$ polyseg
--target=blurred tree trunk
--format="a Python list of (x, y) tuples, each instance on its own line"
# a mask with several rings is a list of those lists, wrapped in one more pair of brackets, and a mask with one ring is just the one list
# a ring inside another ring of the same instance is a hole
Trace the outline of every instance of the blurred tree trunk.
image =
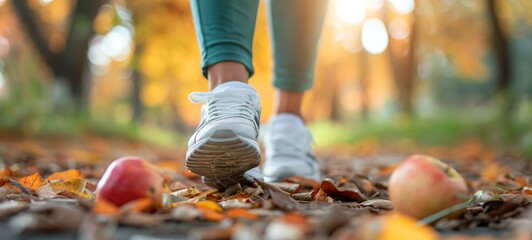
[[(413, 96), (415, 84), (416, 68), (415, 50), (417, 34), (416, 31), (416, 22), (415, 9), (413, 12), (412, 21), (410, 25), (410, 33), (407, 40), (397, 40), (390, 37), (389, 45), (387, 49), (391, 65), (393, 75), (397, 88), (397, 98), (399, 106), (399, 111), (409, 117), (410, 117), (414, 114), (413, 101)], [(385, 24), (389, 23), (386, 13), (385, 16)], [(401, 41), (408, 41), (405, 47)], [(401, 48), (407, 48), (402, 52)]]
[(87, 55), (90, 36), (94, 33), (92, 23), (97, 14), (99, 9), (106, 1), (104, 0), (78, 0), (71, 14), (71, 21), (66, 38), (65, 45), (61, 51), (53, 52), (49, 47), (48, 42), (43, 34), (43, 31), (39, 25), (39, 21), (36, 15), (30, 8), (27, 1), (16, 0), (12, 2), (21, 22), (25, 25), (27, 33), (48, 68), (59, 81), (65, 81), (68, 85), (70, 93), (78, 107), (85, 107), (81, 105), (89, 101), (84, 101), (84, 93), (83, 74), (87, 64)]
[(497, 87), (497, 92), (503, 95), (504, 99), (506, 102), (505, 106), (506, 110), (511, 110), (511, 103), (508, 92), (511, 82), (511, 60), (509, 46), (507, 38), (502, 30), (500, 20), (497, 14), (497, 4), (496, 0), (487, 0), (487, 15), (491, 30), (491, 41), (492, 47), (495, 53), (495, 59), (497, 64), (498, 72), (496, 79)]
[(132, 66), (131, 89), (131, 95), (130, 97), (131, 101), (131, 105), (133, 112), (133, 120), (136, 122), (141, 122), (143, 113), (143, 105), (141, 99), (141, 95), (143, 80), (143, 76), (140, 70), (139, 62), (140, 57), (143, 53), (144, 48), (142, 43), (136, 43), (134, 55), (133, 60), (131, 66)]
[(361, 116), (363, 120), (368, 120), (369, 118), (369, 107), (370, 103), (369, 90), (370, 74), (369, 69), (370, 67), (368, 63), (368, 53), (364, 50), (363, 49), (360, 53), (360, 88), (361, 110)]

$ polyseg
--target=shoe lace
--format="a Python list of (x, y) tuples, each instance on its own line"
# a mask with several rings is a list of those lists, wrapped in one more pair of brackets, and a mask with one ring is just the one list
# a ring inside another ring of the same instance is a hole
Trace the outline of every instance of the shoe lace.
[(224, 89), (216, 92), (194, 92), (189, 95), (189, 100), (193, 103), (197, 104), (201, 103), (205, 103), (204, 116), (206, 121), (217, 120), (229, 116), (233, 116), (237, 115), (249, 118), (254, 119), (257, 110), (256, 106), (259, 105), (258, 98), (252, 96), (257, 93), (250, 89)]

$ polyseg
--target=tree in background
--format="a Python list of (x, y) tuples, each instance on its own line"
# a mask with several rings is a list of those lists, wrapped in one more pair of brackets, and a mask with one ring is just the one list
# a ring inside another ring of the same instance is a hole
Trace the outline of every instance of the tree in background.
[(87, 66), (87, 55), (90, 38), (94, 32), (92, 23), (98, 13), (99, 8), (107, 1), (103, 0), (92, 0), (88, 1), (80, 0), (76, 1), (70, 14), (70, 21), (67, 28), (66, 35), (63, 46), (57, 49), (52, 49), (50, 46), (49, 36), (45, 35), (47, 27), (40, 20), (36, 12), (30, 6), (30, 1), (22, 1), (14, 0), (12, 3), (22, 24), (26, 27), (26, 31), (33, 44), (47, 67), (54, 76), (55, 81), (63, 81), (67, 83), (70, 94), (79, 108), (83, 106), (88, 102), (84, 99), (85, 89), (83, 80), (84, 72)]
[(511, 56), (507, 36), (502, 30), (500, 18), (497, 12), (498, 5), (496, 0), (486, 0), (487, 7), (486, 5), (487, 16), (490, 28), (490, 41), (495, 55), (495, 59), (497, 67), (496, 84), (497, 93), (504, 95), (504, 98), (506, 111), (510, 111), (512, 108), (511, 99), (509, 99), (508, 93), (511, 83)]

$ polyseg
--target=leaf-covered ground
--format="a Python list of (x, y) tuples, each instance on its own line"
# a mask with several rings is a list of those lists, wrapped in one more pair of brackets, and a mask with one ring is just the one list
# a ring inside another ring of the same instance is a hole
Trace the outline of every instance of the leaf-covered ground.
[[(494, 152), (476, 141), (466, 141), (454, 147), (437, 148), (387, 147), (369, 143), (331, 147), (317, 150), (325, 181), (319, 182), (297, 177), (287, 179), (283, 182), (270, 184), (258, 181), (252, 186), (236, 186), (221, 193), (202, 184), (199, 178), (183, 169), (184, 148), (166, 149), (132, 141), (91, 136), (69, 139), (54, 136), (29, 139), (7, 134), (0, 134), (0, 239), (142, 239), (379, 239), (532, 239), (532, 198), (530, 161)], [(414, 220), (395, 213), (387, 193), (388, 178), (399, 162), (412, 153), (421, 153), (438, 157), (453, 166), (465, 177), (472, 199), (462, 215), (450, 220), (439, 220), (430, 225), (421, 225)], [(96, 185), (111, 160), (127, 155), (139, 156), (155, 164), (164, 177), (165, 190), (162, 206), (154, 209), (149, 199), (141, 199), (118, 208), (105, 202), (94, 200)]]

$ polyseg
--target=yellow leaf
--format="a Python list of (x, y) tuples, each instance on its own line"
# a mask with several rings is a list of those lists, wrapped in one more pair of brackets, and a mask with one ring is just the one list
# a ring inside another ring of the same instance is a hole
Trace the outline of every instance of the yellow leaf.
[(29, 189), (35, 190), (44, 185), (45, 184), (41, 177), (40, 173), (37, 172), (33, 174), (22, 178), (18, 180), (19, 183), (25, 187)]
[(414, 239), (435, 240), (439, 238), (437, 234), (431, 227), (417, 225), (417, 220), (402, 214), (396, 213), (395, 214), (391, 214), (383, 216), (383, 222), (382, 231), (379, 235), (379, 240), (407, 240)]
[(46, 178), (46, 181), (56, 180), (60, 180), (67, 181), (74, 179), (83, 179), (83, 177), (78, 169), (71, 169), (69, 170), (68, 170), (51, 174), (51, 175)]
[(64, 191), (69, 191), (76, 194), (77, 195), (88, 199), (92, 199), (93, 198), (92, 194), (87, 193), (87, 191), (85, 191), (86, 187), (86, 180), (82, 179), (72, 179), (68, 181), (64, 181), (54, 182), (50, 183), (51, 188), (57, 193)]
[(213, 201), (208, 201), (208, 200), (206, 201), (200, 201), (196, 203), (196, 207), (200, 209), (208, 209), (217, 212), (221, 212), (222, 210), (222, 209), (217, 203)]

